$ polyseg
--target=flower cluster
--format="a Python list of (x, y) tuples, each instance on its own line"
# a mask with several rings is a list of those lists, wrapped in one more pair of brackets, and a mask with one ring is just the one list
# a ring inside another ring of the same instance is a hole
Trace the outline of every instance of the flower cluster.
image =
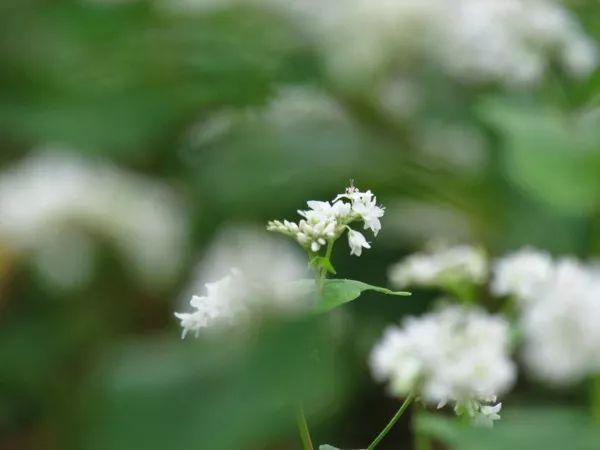
[(242, 300), (245, 293), (244, 288), (244, 281), (241, 272), (233, 269), (230, 274), (218, 281), (206, 284), (206, 296), (193, 296), (189, 303), (195, 310), (190, 313), (175, 313), (175, 316), (181, 321), (182, 331), (182, 339), (191, 331), (198, 337), (200, 329), (206, 327), (219, 323), (231, 325), (242, 314), (246, 313)]
[(93, 267), (94, 237), (99, 236), (112, 244), (127, 263), (127, 267), (145, 283), (154, 285), (170, 281), (178, 272), (184, 257), (187, 237), (186, 216), (180, 200), (169, 186), (144, 176), (123, 170), (110, 164), (75, 156), (67, 149), (45, 148), (10, 167), (0, 174), (0, 243), (13, 253), (33, 256), (42, 275), (49, 281), (56, 281), (66, 286), (70, 280), (82, 280), (90, 278)]
[(434, 250), (412, 254), (404, 260), (392, 266), (389, 272), (390, 280), (398, 287), (414, 286), (429, 287), (444, 287), (459, 282), (479, 284), (485, 281), (488, 273), (488, 265), (485, 253), (479, 248), (466, 245), (462, 245), (454, 247), (433, 249)]
[(593, 41), (584, 35), (575, 18), (558, 2), (550, 0), (437, 0), (422, 1), (346, 0), (331, 5), (318, 2), (293, 2), (289, 0), (270, 0), (273, 4), (299, 22), (309, 35), (318, 40), (332, 74), (344, 80), (369, 79), (373, 71), (386, 71), (393, 66), (395, 72), (387, 74), (389, 79), (410, 79), (416, 62), (428, 61), (438, 66), (448, 75), (469, 82), (496, 82), (509, 86), (531, 84), (539, 80), (552, 62), (556, 62), (574, 77), (587, 76), (597, 66), (597, 53)]
[(363, 247), (369, 249), (370, 245), (362, 233), (349, 227), (352, 222), (362, 221), (365, 229), (370, 229), (376, 237), (381, 228), (380, 218), (384, 215), (384, 208), (377, 205), (376, 198), (371, 191), (362, 192), (352, 186), (347, 188), (345, 193), (336, 196), (332, 202), (324, 201), (307, 201), (308, 210), (298, 210), (299, 215), (303, 217), (298, 223), (285, 220), (282, 222), (278, 220), (268, 222), (268, 229), (292, 237), (309, 252), (316, 253), (324, 246), (332, 244), (348, 229), (348, 242), (352, 255), (361, 256)]
[(292, 286), (286, 286), (284, 281), (278, 280), (279, 284), (275, 286), (264, 283), (264, 279), (254, 278), (234, 267), (226, 276), (217, 281), (205, 284), (206, 294), (202, 296), (194, 295), (189, 302), (193, 310), (189, 313), (175, 313), (175, 317), (179, 318), (182, 329), (182, 338), (192, 331), (197, 338), (202, 328), (223, 327), (230, 327), (245, 323), (260, 315), (273, 312), (280, 313), (296, 313), (308, 308), (308, 303), (303, 301), (301, 293), (294, 290)]
[(600, 283), (600, 274), (594, 269), (571, 258), (552, 259), (548, 254), (531, 249), (524, 249), (500, 259), (495, 265), (491, 291), (498, 295), (509, 295), (516, 300), (520, 308), (520, 324), (523, 336), (523, 360), (532, 375), (551, 384), (566, 385), (578, 382), (586, 377), (600, 372)]
[(551, 256), (547, 253), (543, 252), (527, 247), (498, 259), (494, 265), (493, 270), (493, 276), (490, 288), (492, 293), (497, 296), (513, 296), (520, 301), (528, 301), (535, 298), (538, 290), (544, 282), (552, 277), (554, 267)]
[(442, 407), (450, 403), (458, 415), (466, 414), (475, 424), (490, 425), (499, 417), (500, 403), (494, 405), (498, 396), (507, 391), (515, 381), (516, 369), (509, 356), (509, 325), (502, 317), (490, 315), (478, 309), (464, 309), (458, 306), (446, 306), (441, 309), (418, 318), (407, 318), (401, 327), (394, 326), (387, 329), (382, 339), (374, 348), (369, 361), (374, 377), (380, 381), (387, 381), (391, 395), (405, 396), (412, 392), (417, 394), (424, 402)]
[[(192, 312), (174, 314), (181, 322), (183, 338), (191, 332), (198, 336), (202, 328), (217, 327), (228, 327), (246, 324), (264, 315), (287, 315), (301, 313), (310, 307), (309, 299), (304, 297), (302, 292), (294, 287), (294, 281), (305, 278), (307, 270), (300, 251), (287, 243), (271, 237), (250, 227), (239, 225), (227, 228), (220, 233), (206, 252), (205, 256), (196, 269), (189, 287), (185, 290), (184, 297), (186, 301), (191, 297)], [(204, 289), (207, 294), (200, 296), (194, 295)], [(204, 280), (219, 280), (209, 284)]]

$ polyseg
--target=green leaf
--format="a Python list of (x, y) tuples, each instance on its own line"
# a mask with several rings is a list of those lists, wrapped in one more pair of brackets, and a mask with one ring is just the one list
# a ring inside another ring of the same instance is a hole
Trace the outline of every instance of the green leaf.
[(326, 444), (327, 445), (321, 445), (319, 446), (319, 450), (341, 450), (340, 448), (334, 447), (330, 445)]
[(345, 279), (330, 279), (325, 280), (317, 309), (320, 311), (328, 311), (358, 298), (365, 291), (372, 290), (386, 295), (407, 296), (411, 295), (410, 293), (401, 291), (397, 292), (381, 287), (371, 285), (360, 281)]
[(451, 450), (542, 450), (592, 450), (597, 448), (600, 441), (600, 431), (592, 422), (584, 410), (571, 407), (549, 406), (516, 406), (502, 412), (502, 419), (494, 424), (492, 429), (476, 427), (460, 422), (457, 418), (434, 414), (419, 414), (416, 421), (417, 430), (442, 442)]
[[(185, 450), (200, 449), (221, 450), (263, 448), (287, 435), (294, 434), (294, 406), (299, 400), (314, 412), (319, 410), (311, 405), (332, 404), (343, 400), (346, 385), (337, 372), (334, 350), (330, 344), (331, 328), (317, 316), (296, 322), (264, 324), (260, 334), (250, 340), (225, 334), (184, 341), (175, 338), (157, 337), (153, 339), (133, 340), (109, 350), (85, 386), (82, 421), (84, 441), (77, 448), (83, 450), (131, 450), (131, 442), (147, 450)], [(313, 352), (318, 352), (321, 358), (312, 358)]]
[(498, 128), (502, 135), (505, 148), (502, 157), (506, 176), (521, 190), (534, 199), (563, 213), (571, 215), (580, 215), (588, 213), (596, 207), (600, 198), (600, 179), (597, 174), (600, 169), (600, 152), (598, 146), (599, 133), (597, 125), (594, 121), (579, 117), (568, 116), (556, 110), (542, 110), (531, 107), (514, 105), (496, 101), (485, 103), (481, 110), (486, 119)]
[[(399, 291), (395, 291), (385, 288), (368, 284), (357, 280), (341, 279), (325, 279), (321, 294), (317, 299), (316, 308), (317, 312), (325, 312), (352, 301), (358, 298), (365, 291), (373, 291), (388, 295), (401, 296), (410, 296), (411, 292)], [(315, 280), (309, 279), (304, 279), (291, 283), (290, 288), (294, 290), (296, 296), (304, 296), (315, 295), (316, 288), (316, 284)]]

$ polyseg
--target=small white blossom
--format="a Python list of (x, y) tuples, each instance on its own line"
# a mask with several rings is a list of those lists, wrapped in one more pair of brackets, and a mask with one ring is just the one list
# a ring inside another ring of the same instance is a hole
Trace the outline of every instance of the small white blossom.
[(479, 409), (475, 414), (473, 418), (475, 424), (479, 426), (486, 427), (492, 427), (495, 421), (500, 419), (499, 413), (503, 403), (499, 403), (495, 405), (481, 405)]
[(351, 255), (361, 256), (362, 252), (362, 248), (370, 249), (371, 247), (362, 233), (351, 229), (348, 229), (348, 239), (349, 245), (351, 249)]
[(476, 247), (462, 245), (458, 246), (413, 254), (390, 268), (389, 275), (392, 282), (399, 287), (415, 286), (430, 287), (444, 287), (447, 283), (460, 282), (466, 282), (478, 284), (485, 282), (488, 272), (488, 266), (486, 257), (483, 251)]
[(552, 276), (554, 269), (554, 265), (551, 257), (548, 253), (539, 251), (531, 248), (524, 248), (501, 258), (494, 263), (493, 269), (493, 276), (490, 289), (493, 294), (499, 296), (513, 295), (519, 300), (529, 301), (534, 298), (541, 284), (547, 281)]
[(407, 318), (401, 327), (390, 327), (373, 350), (370, 359), (370, 364), (374, 377), (380, 381), (387, 381), (390, 393), (395, 396), (405, 396), (412, 392), (430, 404), (442, 407), (447, 404), (452, 404), (457, 414), (466, 414), (475, 420), (482, 414), (493, 420), (493, 413), (497, 414), (499, 406), (489, 409), (484, 407), (496, 401), (496, 397), (506, 392), (515, 381), (516, 369), (509, 356), (509, 325), (502, 317), (490, 315), (478, 309), (467, 310), (457, 306), (447, 306), (442, 309), (418, 318)]
[(377, 205), (376, 197), (372, 193), (370, 190), (363, 192), (358, 191), (355, 187), (350, 187), (345, 194), (337, 195), (336, 200), (347, 198), (351, 200), (352, 204), (352, 211), (360, 216), (364, 223), (364, 229), (370, 229), (376, 237), (379, 232), (381, 227), (380, 218), (384, 216), (385, 211), (383, 207)]

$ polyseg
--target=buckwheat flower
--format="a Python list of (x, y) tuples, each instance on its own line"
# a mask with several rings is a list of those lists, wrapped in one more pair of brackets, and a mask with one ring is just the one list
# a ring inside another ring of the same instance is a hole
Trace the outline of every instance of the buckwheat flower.
[(413, 286), (430, 287), (444, 287), (455, 282), (464, 282), (478, 284), (485, 282), (488, 272), (487, 259), (484, 252), (476, 247), (465, 245), (458, 246), (417, 253), (409, 256), (402, 261), (392, 266), (389, 271), (389, 276), (392, 282), (399, 287)]
[(370, 357), (370, 366), (375, 379), (387, 382), (390, 395), (401, 397), (412, 393), (425, 402), (440, 408), (448, 404), (452, 406), (456, 414), (469, 416), (477, 425), (496, 418), (500, 405), (492, 406), (498, 396), (508, 391), (516, 379), (516, 368), (509, 356), (509, 325), (502, 317), (491, 315), (479, 309), (467, 309), (456, 306), (447, 306), (418, 318), (406, 318), (401, 327), (393, 326), (386, 330), (383, 337), (375, 346)]
[(333, 219), (344, 220), (348, 220), (352, 211), (352, 208), (350, 204), (338, 201), (332, 204), (325, 201), (308, 201), (307, 204), (311, 210), (307, 211), (298, 211), (299, 214), (309, 220), (309, 217), (316, 216), (324, 220)]
[(362, 252), (362, 248), (371, 248), (362, 234), (351, 230), (348, 225), (355, 222), (363, 222), (364, 229), (370, 229), (376, 237), (381, 228), (380, 218), (384, 215), (384, 208), (377, 205), (376, 197), (369, 191), (361, 192), (356, 188), (351, 186), (342, 194), (336, 196), (332, 202), (324, 201), (307, 201), (308, 210), (298, 210), (298, 214), (303, 218), (297, 223), (276, 220), (268, 222), (267, 230), (277, 232), (292, 237), (309, 252), (316, 253), (320, 251), (322, 247), (335, 242), (348, 228), (349, 232), (348, 241), (350, 246), (351, 254), (359, 256)]
[(486, 427), (492, 427), (494, 422), (495, 421), (500, 419), (499, 413), (503, 404), (499, 403), (493, 406), (489, 405), (485, 405), (481, 406), (479, 410), (474, 417), (474, 423), (479, 426)]
[(537, 288), (534, 301), (523, 305), (520, 321), (523, 337), (522, 358), (531, 376), (553, 385), (568, 386), (582, 381), (587, 377), (600, 373), (600, 320), (600, 277), (591, 269), (571, 259), (564, 259), (557, 262), (552, 276)]
[(385, 209), (377, 204), (376, 198), (370, 190), (363, 192), (352, 186), (347, 188), (345, 193), (339, 195), (335, 198), (334, 202), (340, 203), (339, 200), (345, 198), (350, 200), (352, 213), (358, 216), (364, 223), (364, 229), (370, 229), (376, 237), (381, 228), (380, 218), (385, 214)]
[[(550, 0), (412, 0), (399, 1), (379, 0), (345, 0), (330, 4), (312, 1), (270, 0), (271, 4), (295, 20), (320, 50), (332, 78), (343, 86), (366, 86), (373, 92), (395, 79), (415, 79), (415, 67), (424, 63), (432, 65), (451, 78), (468, 83), (496, 83), (510, 88), (535, 85), (555, 62), (576, 78), (587, 76), (598, 66), (597, 46), (583, 31), (576, 18), (561, 2)], [(373, 86), (373, 79), (381, 80), (381, 86)]]
[(526, 301), (531, 301), (536, 295), (541, 284), (545, 282), (553, 275), (554, 269), (554, 264), (551, 257), (548, 253), (527, 247), (507, 255), (499, 259), (494, 263), (492, 271), (493, 275), (490, 288), (493, 294), (499, 296), (506, 296), (510, 295), (519, 300)]
[(238, 270), (233, 269), (230, 273), (218, 281), (205, 284), (206, 294), (202, 296), (194, 295), (190, 301), (190, 305), (194, 310), (190, 313), (174, 313), (181, 322), (183, 339), (189, 332), (193, 332), (197, 337), (201, 328), (219, 325), (230, 325), (241, 320), (243, 316), (248, 315), (248, 308), (244, 300), (249, 287), (246, 279)]
[(195, 337), (198, 337), (201, 329), (207, 325), (208, 321), (205, 316), (199, 311), (191, 313), (174, 313), (175, 317), (180, 320), (182, 331), (181, 338), (184, 339), (190, 331), (193, 333)]
[(381, 224), (380, 219), (384, 214), (384, 208), (377, 205), (375, 196), (369, 191), (365, 193), (359, 193), (352, 198), (352, 211), (360, 216), (364, 223), (364, 229), (370, 229), (376, 237), (381, 229)]
[[(160, 181), (118, 167), (104, 161), (77, 156), (67, 149), (53, 147), (43, 149), (0, 172), (0, 240), (16, 255), (37, 258), (42, 253), (43, 266), (62, 265), (42, 272), (60, 274), (60, 279), (90, 279), (93, 269), (93, 261), (66, 261), (67, 256), (84, 257), (76, 252), (47, 251), (59, 247), (62, 240), (86, 240), (90, 255), (93, 251), (98, 237), (112, 244), (125, 265), (142, 283), (156, 287), (173, 279), (183, 263), (187, 238), (186, 216), (181, 201), (168, 185)], [(48, 281), (59, 278), (51, 276)], [(85, 267), (89, 273), (82, 273)]]
[[(206, 253), (205, 258), (196, 270), (191, 284), (184, 294), (185, 301), (191, 297), (189, 304), (192, 312), (174, 313), (181, 322), (183, 337), (192, 332), (197, 336), (202, 329), (228, 328), (251, 324), (255, 320), (266, 315), (279, 317), (304, 313), (311, 306), (301, 294), (292, 288), (292, 282), (306, 277), (306, 264), (297, 249), (247, 226), (228, 227), (221, 232)], [(218, 280), (205, 284), (205, 280)]]
[(362, 233), (351, 229), (348, 229), (348, 239), (349, 245), (351, 249), (351, 255), (361, 256), (362, 252), (362, 248), (370, 249), (371, 247)]

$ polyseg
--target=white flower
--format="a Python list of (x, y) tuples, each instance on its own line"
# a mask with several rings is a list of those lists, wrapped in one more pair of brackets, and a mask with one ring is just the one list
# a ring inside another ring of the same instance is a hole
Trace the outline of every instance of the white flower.
[(74, 155), (62, 149), (46, 148), (0, 173), (0, 241), (15, 253), (35, 256), (42, 250), (45, 261), (49, 256), (63, 268), (55, 267), (53, 273), (61, 272), (60, 278), (89, 278), (89, 274), (82, 274), (81, 270), (87, 265), (92, 270), (93, 261), (80, 264), (72, 261), (64, 261), (65, 255), (51, 255), (44, 250), (56, 246), (57, 237), (65, 241), (71, 234), (74, 240), (86, 235), (93, 251), (93, 238), (98, 236), (113, 244), (126, 264), (143, 283), (156, 285), (171, 280), (178, 272), (183, 262), (187, 238), (186, 219), (183, 206), (171, 188), (156, 180), (127, 171), (107, 163)]
[(575, 18), (560, 2), (549, 0), (409, 0), (400, 1), (380, 0), (346, 0), (330, 3), (311, 1), (272, 0), (266, 4), (275, 5), (298, 21), (322, 52), (329, 71), (335, 79), (344, 84), (366, 84), (377, 75), (384, 85), (391, 80), (415, 78), (415, 67), (426, 62), (438, 67), (449, 76), (466, 82), (477, 83), (495, 82), (507, 86), (530, 85), (540, 80), (554, 61), (578, 77), (589, 75), (597, 66), (597, 50), (592, 40), (585, 36)]
[(600, 373), (600, 300), (600, 278), (596, 272), (571, 259), (564, 259), (557, 262), (552, 276), (536, 290), (535, 301), (524, 305), (520, 321), (523, 334), (523, 348), (522, 355), (526, 366), (533, 377), (555, 385), (570, 385), (581, 381), (588, 376)]
[(456, 306), (447, 306), (440, 310), (417, 318), (407, 318), (401, 327), (391, 327), (387, 329), (382, 339), (373, 349), (369, 363), (376, 380), (387, 381), (391, 395), (404, 396), (412, 392), (428, 403), (442, 407), (448, 403), (453, 404), (457, 414), (467, 414), (473, 418), (477, 412), (490, 415), (493, 410), (482, 409), (486, 404), (495, 402), (497, 396), (506, 392), (515, 381), (516, 369), (509, 357), (509, 346), (508, 341), (509, 325), (502, 317), (490, 315), (478, 309), (467, 310)]
[(182, 328), (181, 338), (184, 339), (189, 332), (193, 332), (196, 338), (199, 336), (200, 329), (207, 325), (208, 321), (204, 315), (199, 311), (191, 313), (176, 313), (174, 314), (176, 318), (180, 319), (180, 324)]
[(361, 256), (362, 252), (362, 248), (370, 249), (371, 247), (362, 233), (348, 228), (348, 240), (351, 251), (351, 255)]
[(546, 282), (553, 275), (554, 265), (551, 257), (548, 253), (539, 251), (531, 248), (524, 248), (501, 258), (494, 263), (493, 270), (493, 276), (491, 284), (491, 291), (494, 295), (501, 296), (511, 295), (516, 297), (518, 300), (529, 301), (535, 297), (541, 284)]
[(352, 186), (347, 188), (345, 194), (339, 194), (334, 200), (334, 202), (339, 202), (343, 198), (351, 200), (351, 204), (352, 212), (360, 217), (360, 218), (364, 223), (364, 229), (370, 229), (376, 237), (381, 228), (380, 218), (384, 215), (385, 211), (383, 207), (377, 205), (376, 198), (371, 191), (361, 192)]
[[(186, 298), (191, 298), (192, 313), (175, 313), (183, 328), (183, 336), (193, 331), (196, 336), (202, 328), (213, 327), (233, 327), (249, 323), (254, 319), (265, 314), (286, 315), (304, 312), (311, 306), (302, 295), (291, 286), (292, 282), (305, 277), (306, 266), (300, 255), (284, 244), (251, 228), (238, 227), (226, 229), (222, 232), (208, 251), (204, 261), (199, 267), (192, 284), (185, 294)], [(200, 280), (213, 279), (221, 277), (217, 282), (205, 283)], [(204, 288), (206, 292), (203, 296), (194, 295)]]
[[(333, 202), (321, 201), (307, 201), (308, 210), (298, 210), (298, 214), (303, 218), (297, 224), (292, 222), (275, 220), (268, 223), (267, 230), (274, 231), (294, 238), (298, 243), (311, 252), (316, 253), (320, 251), (322, 247), (337, 240), (351, 222), (362, 221), (365, 229), (371, 229), (375, 236), (381, 228), (380, 218), (384, 215), (384, 208), (376, 204), (376, 199), (371, 191), (361, 192), (354, 187), (349, 187), (346, 192), (335, 197)], [(359, 256), (362, 252), (362, 248), (370, 248), (363, 235), (359, 233), (348, 237), (351, 249), (351, 254)]]
[(380, 219), (384, 214), (384, 209), (376, 204), (376, 197), (373, 196), (369, 190), (365, 193), (358, 193), (352, 200), (352, 210), (361, 217), (364, 222), (364, 229), (370, 229), (376, 237), (381, 229), (381, 224)]
[(308, 201), (307, 204), (311, 210), (307, 211), (298, 211), (299, 214), (310, 221), (310, 217), (315, 217), (321, 220), (327, 220), (334, 219), (345, 220), (349, 218), (352, 209), (350, 204), (342, 202), (338, 202), (331, 204), (325, 201)]
[(597, 325), (600, 321), (600, 273), (592, 266), (585, 265), (573, 258), (562, 258), (555, 261), (546, 253), (526, 248), (500, 259), (494, 266), (494, 276), (490, 291), (496, 295), (512, 295), (518, 302), (520, 315), (519, 322), (523, 335), (522, 355), (525, 365), (533, 377), (554, 385), (571, 385), (600, 372), (600, 329)]
[(182, 332), (182, 339), (186, 336), (188, 332), (193, 331), (197, 337), (199, 329), (218, 324), (225, 325), (229, 325), (241, 320), (243, 315), (248, 314), (247, 306), (244, 302), (245, 297), (249, 288), (247, 281), (239, 271), (234, 269), (230, 274), (215, 282), (206, 284), (206, 296), (200, 296), (194, 295), (190, 301), (190, 305), (195, 310), (191, 313), (175, 313), (175, 316), (181, 320)]
[(460, 282), (466, 282), (478, 284), (483, 283), (487, 277), (488, 267), (486, 256), (480, 248), (464, 245), (412, 254), (404, 260), (392, 266), (389, 272), (390, 280), (398, 287), (416, 286), (431, 287), (444, 287), (447, 283)]
[(481, 405), (479, 410), (476, 413), (473, 419), (475, 424), (479, 426), (488, 427), (492, 427), (494, 422), (495, 421), (500, 419), (499, 413), (501, 409), (503, 403), (499, 403), (495, 405)]

